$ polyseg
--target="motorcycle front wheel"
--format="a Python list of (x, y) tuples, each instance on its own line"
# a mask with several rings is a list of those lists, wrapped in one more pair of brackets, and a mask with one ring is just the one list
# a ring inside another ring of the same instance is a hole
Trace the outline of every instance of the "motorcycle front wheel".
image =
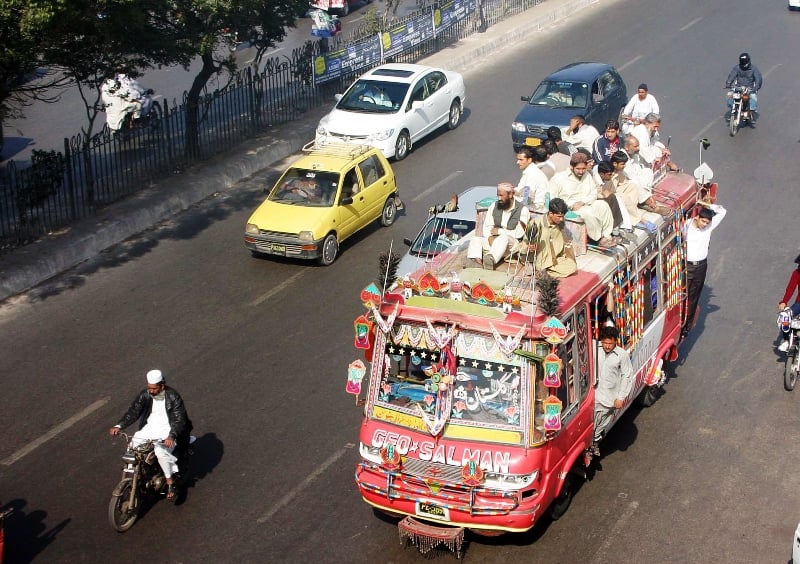
[(731, 113), (729, 124), (730, 132), (730, 136), (735, 136), (739, 130), (740, 118), (740, 111), (734, 108)]
[(785, 364), (784, 379), (784, 386), (787, 391), (792, 391), (796, 384), (798, 377), (800, 374), (800, 362), (797, 361), (797, 351), (787, 353)]
[(136, 503), (136, 507), (131, 508), (130, 503), (131, 497), (132, 479), (127, 478), (120, 481), (113, 491), (108, 510), (109, 521), (112, 527), (119, 532), (125, 532), (133, 526), (138, 517), (139, 495), (138, 491), (134, 493)]

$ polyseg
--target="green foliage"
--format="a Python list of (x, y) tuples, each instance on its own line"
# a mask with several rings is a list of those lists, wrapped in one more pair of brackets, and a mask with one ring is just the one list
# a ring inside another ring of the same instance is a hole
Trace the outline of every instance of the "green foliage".
[(31, 160), (31, 167), (23, 171), (23, 179), (15, 196), (16, 203), (22, 223), (27, 222), (33, 209), (43, 205), (48, 197), (56, 193), (63, 183), (63, 177), (65, 169), (65, 162), (62, 154), (54, 151), (33, 150)]

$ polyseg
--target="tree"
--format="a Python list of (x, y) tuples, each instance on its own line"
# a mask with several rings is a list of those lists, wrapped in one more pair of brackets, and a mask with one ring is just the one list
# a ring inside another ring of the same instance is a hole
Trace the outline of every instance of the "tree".
[(248, 42), (256, 47), (260, 55), (285, 37), (287, 28), (295, 27), (295, 22), (308, 8), (308, 0), (167, 0), (171, 7), (164, 16), (163, 23), (185, 45), (189, 45), (202, 62), (202, 67), (192, 82), (186, 97), (186, 149), (188, 157), (196, 157), (198, 153), (198, 135), (200, 119), (200, 97), (205, 86), (213, 75), (227, 74), (230, 78), (236, 69), (236, 63), (228, 48), (231, 34), (223, 30), (235, 30), (239, 39)]
[(57, 101), (60, 87), (66, 85), (67, 81), (56, 73), (41, 66), (41, 41), (46, 35), (51, 9), (47, 4), (30, 0), (0, 0), (0, 151), (3, 144), (2, 125), (8, 117), (22, 117), (24, 113), (23, 108), (38, 100), (49, 102)]

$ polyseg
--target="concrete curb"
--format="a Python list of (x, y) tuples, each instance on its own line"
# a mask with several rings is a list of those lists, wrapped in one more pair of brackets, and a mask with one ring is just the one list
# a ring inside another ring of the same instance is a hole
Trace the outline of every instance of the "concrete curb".
[[(100, 214), (78, 223), (61, 232), (49, 235), (40, 241), (0, 257), (0, 301), (23, 292), (96, 256), (104, 250), (146, 230), (217, 192), (229, 188), (238, 182), (300, 150), (305, 143), (313, 139), (316, 125), (329, 108), (325, 106), (310, 111), (300, 120), (279, 126), (263, 136), (246, 142), (233, 149), (193, 168), (182, 175), (171, 177), (104, 209)], [(541, 4), (490, 28), (484, 33), (474, 34), (451, 47), (430, 56), (419, 63), (462, 71), (472, 69), (476, 63), (502, 47), (520, 42), (534, 30), (539, 31), (600, 0), (548, 0)]]

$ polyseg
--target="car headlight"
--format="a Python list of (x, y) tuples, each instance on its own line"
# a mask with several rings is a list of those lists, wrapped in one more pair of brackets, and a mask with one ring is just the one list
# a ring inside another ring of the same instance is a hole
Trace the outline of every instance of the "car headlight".
[(373, 141), (384, 141), (389, 138), (393, 135), (394, 129), (390, 129), (378, 132), (370, 136)]
[(314, 240), (312, 231), (300, 231), (298, 234), (299, 241), (305, 243), (310, 243)]
[(517, 475), (488, 472), (485, 473), (484, 487), (503, 490), (513, 490), (520, 489), (529, 485), (537, 479), (539, 471), (538, 469), (528, 474)]
[(526, 124), (521, 122), (513, 122), (512, 125), (512, 130), (520, 132), (525, 132), (526, 130)]
[(321, 123), (320, 123), (317, 128), (316, 130), (316, 134), (322, 136), (326, 136), (327, 134), (327, 130), (326, 126)]
[(255, 224), (251, 223), (247, 223), (246, 226), (245, 231), (247, 234), (254, 235), (258, 235), (260, 231), (258, 226)]

